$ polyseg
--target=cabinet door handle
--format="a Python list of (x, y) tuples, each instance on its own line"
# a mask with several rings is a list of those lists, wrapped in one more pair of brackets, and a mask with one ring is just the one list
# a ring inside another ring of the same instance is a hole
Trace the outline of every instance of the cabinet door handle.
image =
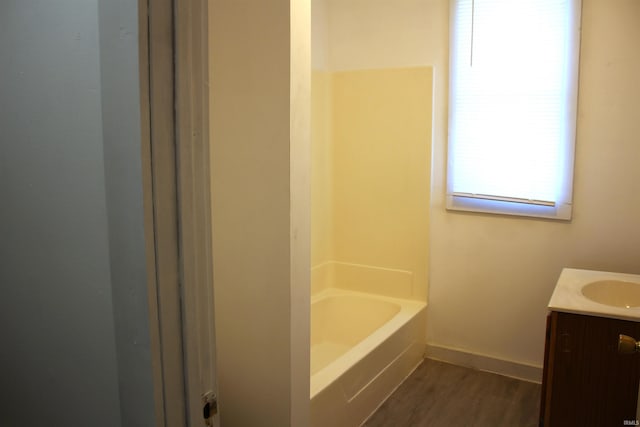
[(618, 344), (618, 353), (623, 354), (632, 354), (640, 351), (640, 342), (635, 340), (635, 338), (626, 335), (620, 334)]

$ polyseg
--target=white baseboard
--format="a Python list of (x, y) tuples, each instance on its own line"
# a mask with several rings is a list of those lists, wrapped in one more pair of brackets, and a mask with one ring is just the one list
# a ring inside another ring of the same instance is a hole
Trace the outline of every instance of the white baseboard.
[(432, 344), (426, 344), (425, 358), (446, 362), (483, 371), (490, 372), (534, 383), (541, 383), (543, 371), (543, 367), (513, 361), (496, 358), (491, 356), (468, 352), (463, 350)]

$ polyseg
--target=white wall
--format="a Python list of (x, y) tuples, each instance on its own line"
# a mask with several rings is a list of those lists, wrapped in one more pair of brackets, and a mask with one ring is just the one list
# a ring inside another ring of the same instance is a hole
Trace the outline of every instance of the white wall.
[(289, 0), (263, 1), (213, 0), (209, 5), (211, 106), (210, 110), (213, 229), (213, 259), (220, 422), (226, 426), (302, 426), (309, 424), (309, 269), (309, 154), (310, 14), (308, 1)]
[(327, 4), (328, 40), (328, 66), (331, 71), (379, 68), (392, 68), (441, 64), (447, 45), (447, 2), (442, 0), (400, 0), (396, 1), (374, 0), (325, 0)]
[(639, 136), (640, 132), (640, 86), (636, 77), (640, 74), (640, 50), (636, 47), (640, 36), (640, 3), (634, 0), (615, 1), (584, 0), (583, 9), (578, 123), (576, 147), (573, 220), (569, 223), (484, 215), (448, 213), (444, 211), (444, 176), (446, 144), (443, 138), (435, 145), (433, 166), (431, 280), (428, 337), (430, 343), (537, 366), (542, 364), (546, 307), (561, 269), (570, 267), (640, 273), (640, 199)]
[(291, 10), (290, 57), (290, 178), (290, 242), (291, 248), (290, 297), (291, 369), (291, 405), (290, 422), (292, 426), (302, 426), (310, 424), (310, 401), (308, 395), (310, 384), (310, 279), (311, 244), (310, 240), (311, 165), (311, 0), (291, 0), (290, 5)]
[(391, 2), (383, 0), (328, 0), (329, 65), (330, 69), (358, 69), (420, 65), (434, 65), (434, 116), (430, 241), (431, 247), (428, 322), (428, 341), (432, 346), (450, 348), (537, 367), (542, 365), (546, 305), (563, 266), (640, 273), (640, 197), (640, 145), (637, 140), (640, 133), (640, 82), (640, 50), (636, 48), (640, 35), (640, 1), (622, 0), (613, 3), (600, 0), (584, 0), (574, 198), (574, 218), (570, 223), (477, 214), (447, 212), (444, 207), (447, 121), (448, 0), (402, 0)]

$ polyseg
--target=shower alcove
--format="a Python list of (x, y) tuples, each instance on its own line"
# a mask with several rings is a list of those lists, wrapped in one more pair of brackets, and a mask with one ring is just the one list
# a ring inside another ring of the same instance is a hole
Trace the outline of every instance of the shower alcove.
[(392, 51), (382, 59), (374, 40), (395, 29), (367, 25), (366, 2), (347, 2), (328, 0), (312, 0), (311, 215), (311, 425), (357, 426), (361, 424), (422, 360), (425, 345), (431, 136), (433, 68), (397, 60)]

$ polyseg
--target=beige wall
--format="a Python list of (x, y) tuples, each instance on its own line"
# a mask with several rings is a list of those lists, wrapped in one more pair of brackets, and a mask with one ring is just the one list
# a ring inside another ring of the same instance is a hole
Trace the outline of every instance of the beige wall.
[(431, 344), (533, 366), (542, 365), (546, 305), (563, 266), (640, 273), (640, 167), (640, 104), (640, 50), (636, 46), (640, 36), (640, 1), (622, 0), (613, 3), (602, 0), (584, 0), (583, 8), (579, 103), (574, 194), (574, 217), (570, 223), (498, 216), (447, 212), (444, 207), (447, 121), (448, 0), (356, 0), (350, 1), (328, 0), (329, 46), (328, 60), (331, 68), (341, 70), (434, 65), (433, 160), (432, 164), (428, 328), (428, 340)]
[(221, 424), (227, 426), (267, 425), (272, 426), (307, 425), (309, 421), (309, 157), (309, 78), (310, 63), (309, 2), (302, 0), (253, 1), (213, 0), (210, 4), (211, 141), (214, 278), (217, 367)]

